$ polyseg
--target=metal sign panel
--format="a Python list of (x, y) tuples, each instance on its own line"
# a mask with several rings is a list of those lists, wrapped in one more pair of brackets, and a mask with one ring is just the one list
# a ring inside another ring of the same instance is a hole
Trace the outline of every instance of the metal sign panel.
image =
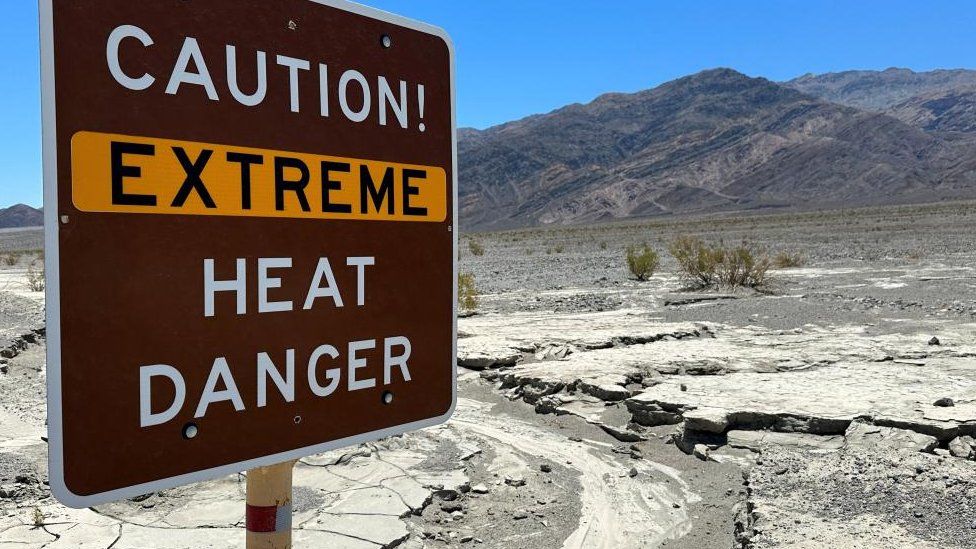
[(339, 0), (41, 0), (48, 350), (48, 393), (51, 491), (66, 505), (81, 507), (197, 481), (433, 425), (449, 418), (455, 403), (456, 287), (456, 152), (452, 45), (440, 29)]

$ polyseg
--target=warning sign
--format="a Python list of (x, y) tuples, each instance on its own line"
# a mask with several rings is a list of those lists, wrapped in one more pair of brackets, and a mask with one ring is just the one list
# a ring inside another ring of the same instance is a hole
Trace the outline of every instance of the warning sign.
[(52, 490), (64, 504), (80, 507), (215, 477), (435, 424), (450, 416), (455, 400), (456, 160), (452, 46), (442, 30), (342, 1), (287, 0), (254, 2), (235, 0), (45, 0), (41, 2), (44, 129), (50, 463)]

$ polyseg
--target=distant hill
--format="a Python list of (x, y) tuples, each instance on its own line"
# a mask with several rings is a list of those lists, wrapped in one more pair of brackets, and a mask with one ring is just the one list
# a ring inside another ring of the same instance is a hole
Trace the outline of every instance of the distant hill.
[(976, 86), (976, 71), (963, 69), (920, 72), (898, 68), (890, 68), (883, 71), (848, 71), (815, 75), (810, 74), (782, 83), (786, 86), (827, 101), (862, 109), (881, 112), (889, 109), (916, 96), (933, 94), (959, 88)]
[(888, 109), (888, 114), (916, 127), (932, 132), (956, 132), (969, 134), (976, 133), (976, 86), (925, 93), (915, 96)]
[[(785, 207), (805, 207), (937, 200), (941, 198), (976, 195), (976, 147), (970, 139), (948, 139), (888, 115), (834, 103), (762, 78), (752, 78), (727, 68), (706, 71), (633, 94), (606, 94), (588, 104), (577, 104), (482, 131), (467, 129), (459, 133), (459, 206), (462, 225), (470, 230), (552, 224), (570, 224), (666, 214)], [(949, 71), (961, 82), (976, 73)]]
[(0, 228), (32, 227), (39, 226), (43, 226), (43, 214), (42, 209), (38, 209), (24, 204), (19, 204), (6, 208), (0, 210)]

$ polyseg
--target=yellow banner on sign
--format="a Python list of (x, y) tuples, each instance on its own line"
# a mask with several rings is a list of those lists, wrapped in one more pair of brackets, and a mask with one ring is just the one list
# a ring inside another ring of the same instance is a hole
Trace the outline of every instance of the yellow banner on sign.
[(72, 138), (72, 197), (74, 206), (85, 212), (108, 212), (331, 219), (439, 222), (446, 220), (449, 186), (443, 168), (213, 144), (79, 131)]

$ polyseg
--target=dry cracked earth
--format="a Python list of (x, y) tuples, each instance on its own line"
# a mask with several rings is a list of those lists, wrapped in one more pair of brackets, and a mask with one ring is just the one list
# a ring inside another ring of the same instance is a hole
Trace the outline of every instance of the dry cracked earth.
[[(461, 245), (461, 270), (473, 273), (481, 295), (477, 313), (459, 320), (459, 402), (456, 415), (445, 425), (301, 460), (295, 469), (295, 547), (358, 548), (399, 547), (574, 548), (975, 547), (976, 538), (976, 203), (954, 203), (838, 212), (672, 219), (613, 225), (466, 235)], [(69, 510), (52, 500), (46, 484), (43, 296), (24, 287), (25, 261), (0, 271), (0, 548), (219, 548), (243, 546), (243, 474), (86, 510)], [(799, 251), (807, 261), (803, 267), (776, 270), (768, 292), (689, 291), (663, 250), (678, 233), (734, 242), (745, 239), (775, 251)], [(624, 247), (646, 241), (662, 252), (663, 266), (648, 282), (630, 280), (623, 262)], [(0, 247), (28, 246), (29, 233), (0, 233)], [(466, 244), (472, 237), (485, 247), (484, 255), (473, 255)]]

